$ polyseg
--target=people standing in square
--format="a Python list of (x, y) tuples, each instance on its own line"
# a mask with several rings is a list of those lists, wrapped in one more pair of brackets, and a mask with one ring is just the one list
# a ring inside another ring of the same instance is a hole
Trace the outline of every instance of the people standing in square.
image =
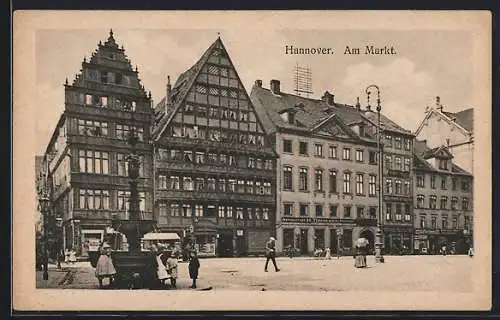
[(276, 243), (275, 245), (276, 240), (274, 237), (270, 237), (268, 242), (266, 244), (266, 255), (265, 272), (268, 272), (268, 264), (270, 260), (271, 260), (275, 268), (276, 273), (277, 272), (281, 271), (280, 270), (277, 265), (275, 258), (276, 256), (275, 249)]
[(196, 288), (196, 279), (197, 281), (200, 265), (196, 250), (192, 250), (190, 256), (190, 258), (188, 268), (190, 277), (192, 280), (192, 284), (191, 288)]

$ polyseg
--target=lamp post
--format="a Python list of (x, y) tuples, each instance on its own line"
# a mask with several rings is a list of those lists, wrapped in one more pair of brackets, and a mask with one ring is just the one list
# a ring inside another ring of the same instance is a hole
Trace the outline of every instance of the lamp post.
[(48, 219), (50, 208), (50, 199), (44, 191), (40, 196), (39, 200), (40, 208), (43, 218), (43, 238), (42, 236), (43, 244), (43, 252), (42, 256), (44, 273), (43, 271), (43, 280), (48, 280), (48, 223)]
[(378, 170), (378, 205), (377, 226), (375, 244), (375, 261), (381, 263), (385, 262), (382, 253), (382, 226), (381, 226), (383, 206), (383, 146), (381, 140), (382, 131), (381, 128), (380, 111), (381, 113), (380, 96), (380, 88), (376, 85), (372, 84), (367, 87), (365, 91), (367, 95), (368, 105), (370, 107), (370, 99), (371, 89), (375, 89), (377, 93), (377, 104), (376, 108), (377, 114), (377, 134)]

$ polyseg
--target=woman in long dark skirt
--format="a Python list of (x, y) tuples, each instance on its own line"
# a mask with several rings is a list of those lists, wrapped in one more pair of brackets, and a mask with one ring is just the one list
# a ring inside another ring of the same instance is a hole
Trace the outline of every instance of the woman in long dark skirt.
[(188, 267), (189, 271), (190, 278), (192, 279), (192, 284), (191, 288), (196, 288), (196, 281), (198, 277), (199, 269), (200, 265), (196, 250), (192, 250), (190, 254), (190, 258)]

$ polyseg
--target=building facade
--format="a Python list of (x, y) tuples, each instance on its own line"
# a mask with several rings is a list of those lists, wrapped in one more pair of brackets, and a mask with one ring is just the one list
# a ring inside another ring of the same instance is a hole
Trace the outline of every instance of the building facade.
[(473, 108), (468, 108), (456, 113), (445, 111), (439, 97), (436, 97), (436, 104), (435, 108), (429, 108), (426, 112), (425, 117), (416, 130), (416, 137), (420, 140), (425, 140), (427, 144), (430, 148), (435, 148), (445, 145), (453, 156), (453, 162), (461, 168), (473, 174), (473, 156), (474, 146), (473, 123)]
[(133, 70), (132, 66), (123, 49), (119, 47), (111, 30), (109, 36), (105, 43), (99, 42), (98, 46), (89, 59), (82, 62), (82, 68), (72, 83), (65, 82), (65, 109), (59, 120), (46, 150), (45, 156), (53, 183), (52, 203), (54, 214), (62, 218), (63, 222), (62, 228), (64, 248), (76, 250), (78, 256), (86, 257), (91, 243), (102, 241), (106, 230), (114, 216), (124, 219), (128, 218), (128, 209), (129, 185), (127, 159), (130, 150), (127, 140), (129, 132), (134, 129), (140, 140), (136, 147), (142, 158), (139, 188), (141, 199), (141, 219), (153, 219), (152, 196), (152, 147), (150, 143), (150, 129), (153, 118), (153, 110), (148, 96), (140, 82), (137, 69)]
[(156, 121), (154, 130), (155, 192), (155, 209), (158, 213), (158, 228), (163, 231), (176, 232), (182, 237), (191, 236), (201, 255), (210, 256), (230, 256), (264, 253), (266, 240), (274, 234), (276, 182), (275, 178), (276, 154), (272, 149), (259, 118), (220, 38), (218, 38), (191, 68), (179, 76), (173, 87), (167, 82), (166, 96), (156, 107)]
[(438, 253), (442, 246), (446, 245), (449, 250), (458, 253), (466, 253), (468, 249), (472, 245), (473, 217), (472, 189), (473, 179), (472, 175), (453, 163), (453, 156), (446, 146), (434, 148), (429, 148), (424, 141), (417, 141), (415, 147), (415, 164), (414, 168), (415, 174), (414, 186), (415, 192), (414, 202), (415, 218), (415, 237), (414, 248), (416, 252), (434, 254)]
[(279, 80), (271, 80), (270, 89), (263, 88), (261, 80), (257, 80), (252, 90), (251, 97), (258, 112), (265, 121), (265, 126), (280, 157), (277, 166), (277, 214), (276, 227), (278, 250), (281, 251), (292, 246), (302, 254), (311, 253), (316, 249), (329, 247), (333, 253), (341, 249), (345, 254), (351, 254), (356, 240), (361, 237), (368, 239), (372, 250), (375, 238), (378, 210), (378, 172), (376, 134), (368, 120), (364, 118), (360, 106), (348, 106), (335, 103), (333, 94), (326, 92), (322, 99), (311, 99), (281, 92)]

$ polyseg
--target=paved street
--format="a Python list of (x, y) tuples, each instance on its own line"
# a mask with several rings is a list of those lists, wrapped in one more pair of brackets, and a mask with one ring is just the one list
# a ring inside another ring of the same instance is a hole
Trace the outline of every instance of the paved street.
[[(376, 264), (373, 256), (368, 256), (368, 268), (360, 269), (354, 268), (354, 260), (351, 256), (328, 260), (300, 257), (291, 259), (283, 257), (276, 259), (281, 272), (276, 273), (271, 263), (266, 274), (264, 270), (265, 258), (222, 258), (200, 259), (200, 271), (199, 288), (211, 286), (215, 290), (302, 290), (325, 291), (368, 291), (372, 290), (389, 291), (421, 291), (466, 292), (472, 290), (472, 259), (466, 256), (385, 256), (386, 264)], [(56, 270), (55, 266), (50, 266), (50, 279), (46, 281), (42, 280), (42, 272), (37, 271), (37, 288), (67, 288), (72, 289), (81, 288), (92, 289), (97, 288), (97, 281), (94, 275), (94, 270), (88, 262), (79, 262), (74, 265), (63, 265), (63, 271)], [(189, 290), (190, 282), (187, 269), (187, 263), (179, 263), (179, 277), (177, 285), (180, 290)]]

